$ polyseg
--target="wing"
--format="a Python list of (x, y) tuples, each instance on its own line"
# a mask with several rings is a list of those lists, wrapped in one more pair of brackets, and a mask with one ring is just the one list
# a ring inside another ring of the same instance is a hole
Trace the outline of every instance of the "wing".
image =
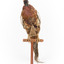
[(37, 11), (37, 21), (34, 26), (36, 30), (36, 34), (38, 34), (40, 30), (40, 25), (41, 23), (39, 13)]
[(22, 17), (21, 15), (21, 23), (24, 29), (26, 29), (27, 34), (31, 33), (30, 32), (31, 26), (26, 23)]

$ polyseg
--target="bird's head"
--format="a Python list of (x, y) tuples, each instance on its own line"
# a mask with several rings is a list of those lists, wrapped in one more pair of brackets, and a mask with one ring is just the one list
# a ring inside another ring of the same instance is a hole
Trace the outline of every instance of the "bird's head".
[(25, 6), (28, 6), (28, 0), (23, 0)]

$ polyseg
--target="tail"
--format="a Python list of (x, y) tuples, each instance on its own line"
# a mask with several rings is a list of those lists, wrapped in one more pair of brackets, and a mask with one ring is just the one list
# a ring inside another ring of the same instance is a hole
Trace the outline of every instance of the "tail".
[(33, 50), (35, 54), (35, 61), (39, 63), (44, 63), (40, 61), (38, 59), (39, 54), (38, 51), (38, 44), (39, 43), (35, 42), (33, 44)]
[(38, 61), (38, 55), (39, 57), (38, 50), (38, 43), (34, 42), (33, 45), (33, 50), (35, 54), (35, 60)]

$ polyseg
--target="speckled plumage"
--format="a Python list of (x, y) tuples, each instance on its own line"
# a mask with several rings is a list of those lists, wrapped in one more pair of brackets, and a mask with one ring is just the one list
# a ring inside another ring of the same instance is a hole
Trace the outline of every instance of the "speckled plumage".
[[(39, 39), (39, 35), (38, 37), (40, 29), (40, 21), (39, 17), (37, 13), (37, 11), (32, 5), (28, 4), (27, 6), (25, 5), (24, 5), (21, 13), (22, 21), (23, 28), (25, 29), (28, 35), (28, 39), (32, 39), (31, 38), (35, 39)], [(33, 47), (35, 55), (35, 60), (38, 61), (38, 41), (37, 41), (33, 43)]]

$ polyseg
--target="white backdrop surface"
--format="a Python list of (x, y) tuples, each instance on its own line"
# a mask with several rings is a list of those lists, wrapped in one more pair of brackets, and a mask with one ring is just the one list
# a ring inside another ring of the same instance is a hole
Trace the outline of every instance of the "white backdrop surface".
[[(27, 38), (27, 34), (25, 30), (23, 28), (20, 22), (20, 16), (23, 4), (23, 1), (21, 0), (0, 0), (0, 64), (30, 64), (30, 43), (28, 43), (21, 41), (24, 39), (22, 38)], [(39, 43), (39, 60), (43, 61), (44, 63), (42, 64), (64, 64), (64, 0), (29, 0), (29, 3), (33, 5), (38, 11), (40, 15), (41, 19), (41, 29), (39, 35), (40, 38), (45, 40), (44, 41), (43, 43)], [(34, 60), (34, 64), (38, 64), (35, 62)]]

